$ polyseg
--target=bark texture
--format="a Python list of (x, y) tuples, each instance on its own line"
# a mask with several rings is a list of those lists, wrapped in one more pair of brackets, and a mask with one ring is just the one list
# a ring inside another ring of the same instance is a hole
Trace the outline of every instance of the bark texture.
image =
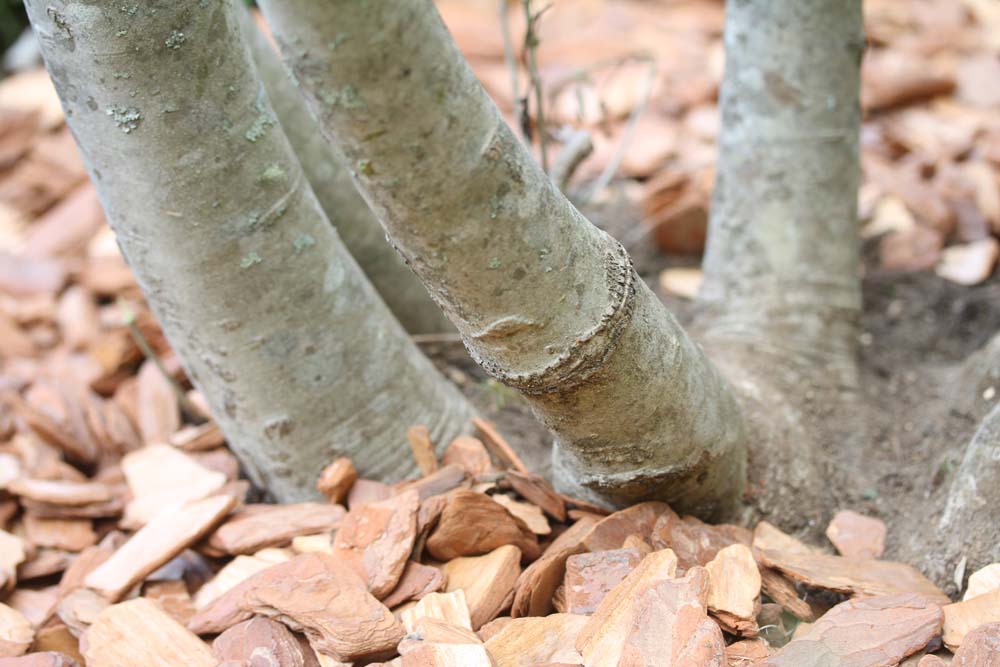
[(592, 225), (561, 195), (513, 134), (460, 55), (430, 0), (389, 0), (368, 4), (346, 1), (273, 0), (262, 4), (283, 53), (324, 131), (346, 157), (360, 189), (404, 256), (460, 331), (473, 357), (491, 374), (522, 393), (557, 437), (554, 465), (561, 487), (612, 505), (649, 497), (666, 499), (681, 510), (710, 515), (733, 501), (742, 487), (744, 460), (743, 426), (736, 405), (721, 377), (637, 276), (622, 246)]
[(720, 151), (704, 267), (706, 278), (700, 299), (711, 315), (710, 339), (729, 345), (749, 345), (754, 353), (807, 368), (821, 368), (832, 383), (853, 384), (857, 320), (861, 305), (856, 205), (859, 180), (860, 62), (865, 43), (860, 0), (730, 0), (727, 4), (725, 40), (726, 68), (721, 94), (722, 128), (719, 143)]
[(243, 27), (247, 34), (252, 56), (278, 119), (324, 212), (337, 229), (344, 244), (392, 312), (409, 333), (435, 333), (455, 330), (449, 320), (432, 300), (424, 287), (388, 242), (383, 229), (354, 185), (350, 173), (332, 144), (324, 140), (318, 124), (305, 105), (279, 57), (247, 11), (243, 13)]
[(335, 456), (350, 455), (364, 475), (395, 478), (411, 470), (413, 462), (404, 444), (407, 425), (426, 423), (439, 444), (462, 431), (471, 412), (469, 406), (418, 351), (358, 268), (322, 211), (280, 127), (251, 62), (234, 5), (220, 0), (154, 0), (139, 4), (94, 0), (27, 0), (26, 5), (65, 112), (124, 253), (171, 342), (195, 384), (205, 393), (225, 434), (253, 480), (285, 503), (318, 495), (313, 486), (321, 468)]
[(950, 491), (944, 513), (937, 528), (938, 535), (946, 536), (947, 542), (943, 549), (930, 551), (933, 561), (928, 568), (935, 577), (944, 580), (951, 574), (962, 558), (967, 558), (965, 572), (970, 573), (988, 564), (1000, 561), (1000, 521), (996, 520), (1000, 504), (1000, 404), (996, 404), (985, 417), (968, 445)]

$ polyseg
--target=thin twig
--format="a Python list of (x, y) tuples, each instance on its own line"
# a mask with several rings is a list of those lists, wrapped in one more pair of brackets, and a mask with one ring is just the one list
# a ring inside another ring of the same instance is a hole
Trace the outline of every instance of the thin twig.
[(563, 146), (553, 163), (550, 176), (553, 182), (563, 191), (567, 191), (569, 182), (573, 174), (582, 162), (592, 153), (594, 148), (591, 134), (586, 129), (569, 130), (562, 139)]
[(633, 109), (631, 113), (621, 140), (612, 158), (598, 177), (590, 186), (577, 195), (577, 200), (581, 205), (587, 202), (598, 192), (608, 185), (617, 172), (635, 132), (640, 117), (647, 105), (652, 93), (656, 78), (657, 68), (655, 60), (647, 55), (641, 58), (649, 64), (649, 71), (642, 90), (639, 102)]
[(131, 336), (145, 358), (153, 362), (156, 367), (166, 380), (173, 391), (176, 395), (181, 409), (188, 418), (197, 423), (202, 423), (207, 419), (201, 410), (191, 402), (174, 377), (169, 373), (160, 357), (150, 344), (136, 323), (136, 318), (135, 314), (124, 300), (119, 299), (118, 303), (123, 311), (123, 322), (128, 328)]
[[(508, 8), (508, 0), (498, 0), (498, 10), (502, 36), (505, 62), (509, 73), (511, 89), (515, 106), (515, 116), (520, 119), (526, 115), (527, 98), (521, 95), (521, 90), (519, 70), (513, 43), (510, 25), (510, 20)], [(528, 138), (524, 133), (522, 123), (517, 123), (517, 129), (527, 143)]]
[(547, 6), (536, 14), (531, 11), (531, 0), (522, 0), (527, 23), (524, 46), (528, 72), (535, 99), (535, 118), (538, 131), (542, 169), (547, 175), (549, 171), (547, 145), (547, 134), (544, 107), (544, 91), (536, 60), (536, 49), (539, 44), (535, 27), (538, 20), (551, 5)]

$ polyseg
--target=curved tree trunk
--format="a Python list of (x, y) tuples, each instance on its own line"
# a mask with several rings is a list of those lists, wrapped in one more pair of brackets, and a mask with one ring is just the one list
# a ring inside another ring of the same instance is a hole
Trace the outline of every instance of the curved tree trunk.
[(426, 423), (439, 444), (463, 430), (471, 408), (418, 351), (353, 261), (320, 208), (282, 131), (252, 65), (232, 3), (175, 0), (128, 4), (106, 0), (27, 0), (27, 9), (72, 129), (124, 253), (161, 324), (195, 384), (204, 392), (229, 442), (253, 480), (283, 502), (312, 497), (318, 471), (333, 455), (350, 455), (365, 475), (393, 478), (410, 471), (413, 464), (404, 443), (406, 426)]
[(709, 338), (729, 346), (750, 346), (755, 354), (811, 372), (819, 368), (829, 384), (851, 385), (856, 382), (855, 353), (861, 299), (856, 207), (859, 180), (860, 62), (865, 43), (860, 0), (772, 0), (765, 2), (728, 1), (725, 33), (726, 67), (722, 88), (720, 150), (705, 260), (705, 283), (699, 298), (711, 316)]
[(560, 486), (611, 505), (649, 497), (670, 500), (679, 510), (709, 515), (732, 504), (742, 488), (744, 461), (743, 423), (729, 389), (710, 363), (637, 276), (623, 247), (592, 225), (561, 195), (513, 134), (460, 55), (430, 0), (388, 0), (366, 4), (347, 1), (271, 0), (262, 4), (283, 54), (326, 133), (348, 159), (360, 189), (405, 257), (461, 332), (472, 355), (491, 374), (522, 393), (557, 438), (554, 465)]
[(432, 300), (424, 287), (387, 241), (383, 229), (354, 185), (349, 171), (331, 143), (324, 140), (319, 126), (304, 103), (280, 58), (254, 23), (249, 11), (244, 11), (243, 25), (254, 61), (280, 123), (324, 212), (337, 229), (344, 244), (395, 316), (409, 333), (434, 333), (454, 330), (449, 320)]

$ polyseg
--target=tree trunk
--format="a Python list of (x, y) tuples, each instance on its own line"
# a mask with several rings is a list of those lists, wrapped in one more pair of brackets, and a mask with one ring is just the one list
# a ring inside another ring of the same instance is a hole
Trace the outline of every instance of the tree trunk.
[(313, 485), (321, 467), (335, 455), (350, 455), (364, 475), (396, 479), (414, 467), (404, 442), (406, 426), (425, 423), (441, 445), (462, 431), (472, 410), (459, 393), (441, 378), (388, 311), (340, 241), (313, 195), (254, 71), (233, 4), (191, 0), (158, 0), (140, 4), (96, 0), (27, 0), (26, 5), (65, 112), (124, 253), (165, 332), (194, 382), (205, 394), (229, 442), (253, 480), (281, 502), (316, 497)]
[(360, 189), (403, 254), (460, 331), (472, 356), (491, 374), (522, 393), (555, 436), (554, 467), (561, 488), (613, 505), (651, 497), (671, 501), (677, 509), (707, 516), (730, 506), (742, 488), (745, 455), (742, 420), (724, 381), (634, 271), (624, 248), (578, 213), (539, 168), (503, 120), (458, 51), (430, 0), (389, 0), (367, 4), (345, 1), (271, 0), (262, 4), (283, 53), (328, 138), (335, 142), (349, 161)]
[(322, 132), (303, 101), (279, 57), (254, 23), (248, 10), (242, 16), (253, 59), (281, 125), (324, 212), (337, 229), (344, 244), (392, 312), (409, 333), (430, 333), (454, 331), (450, 321), (432, 300), (424, 287), (387, 241), (383, 229), (355, 187), (350, 174), (333, 145), (322, 138)]
[(699, 299), (711, 316), (709, 338), (728, 346), (748, 346), (771, 363), (821, 371), (830, 385), (856, 383), (855, 351), (861, 299), (856, 207), (859, 178), (860, 62), (865, 43), (860, 0), (728, 1), (725, 33), (726, 67), (722, 88), (720, 150), (705, 260), (705, 283)]

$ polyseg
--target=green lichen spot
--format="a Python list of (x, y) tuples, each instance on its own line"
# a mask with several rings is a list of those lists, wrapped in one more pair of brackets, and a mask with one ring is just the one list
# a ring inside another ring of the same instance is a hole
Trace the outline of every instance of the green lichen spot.
[(348, 84), (339, 89), (329, 90), (320, 90), (318, 94), (324, 103), (329, 107), (339, 106), (345, 109), (353, 110), (367, 108), (366, 104), (359, 96), (356, 89), (352, 85)]
[(306, 249), (315, 245), (316, 243), (315, 239), (310, 234), (301, 234), (292, 242), (296, 253), (299, 253)]
[(132, 107), (126, 107), (114, 105), (106, 108), (106, 114), (112, 118), (116, 125), (123, 133), (128, 134), (135, 130), (143, 118), (138, 108)]
[(247, 269), (253, 266), (262, 262), (262, 259), (258, 253), (252, 251), (242, 258), (239, 266), (243, 269)]
[(498, 269), (501, 265), (501, 261), (498, 257), (494, 257), (489, 261), (488, 268), (494, 270)]
[(272, 182), (286, 179), (286, 173), (279, 163), (273, 163), (268, 165), (261, 175), (259, 180)]
[(131, 6), (125, 5), (121, 5), (119, 9), (123, 13), (129, 16), (134, 16), (138, 11), (139, 6), (137, 4)]
[(171, 104), (167, 104), (161, 111), (163, 114), (176, 112), (178, 109), (175, 105)]
[(131, 73), (127, 72), (114, 72), (112, 76), (115, 80), (126, 79), (131, 79)]
[(187, 39), (184, 33), (180, 31), (173, 30), (165, 42), (165, 45), (169, 48), (175, 50), (180, 49)]
[(115, 33), (117, 37), (123, 37), (127, 35), (128, 34), (128, 30), (127, 29), (123, 29), (116, 31), (116, 33)]
[(266, 113), (261, 113), (255, 120), (252, 126), (245, 132), (245, 138), (251, 142), (255, 143), (261, 138), (265, 136), (269, 128), (275, 124), (275, 120)]
[(500, 203), (500, 199), (497, 194), (493, 194), (490, 199), (489, 205), (490, 213), (490, 219), (496, 219), (499, 213), (501, 204)]

